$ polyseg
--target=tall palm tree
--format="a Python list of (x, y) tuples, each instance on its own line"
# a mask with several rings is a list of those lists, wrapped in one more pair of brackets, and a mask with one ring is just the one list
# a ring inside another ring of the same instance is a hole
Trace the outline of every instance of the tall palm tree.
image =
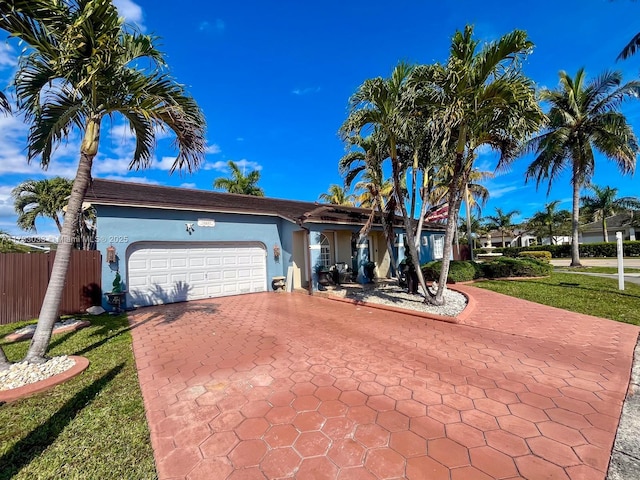
[(541, 99), (549, 103), (548, 123), (543, 133), (529, 142), (528, 150), (535, 152), (536, 157), (527, 169), (526, 179), (536, 178), (537, 187), (542, 180), (547, 180), (550, 189), (553, 181), (567, 168), (571, 169), (571, 181), (573, 189), (571, 266), (580, 266), (579, 247), (580, 189), (589, 183), (595, 169), (594, 149), (614, 162), (623, 174), (631, 173), (635, 170), (636, 157), (640, 151), (636, 137), (626, 118), (619, 110), (621, 103), (628, 98), (637, 96), (640, 91), (640, 82), (634, 81), (622, 85), (622, 75), (618, 72), (606, 72), (587, 83), (584, 69), (579, 69), (573, 78), (563, 71), (559, 72), (560, 86), (555, 90), (544, 89), (541, 93)]
[(337, 205), (354, 206), (354, 194), (348, 194), (348, 189), (337, 184), (331, 184), (328, 189), (328, 192), (323, 193), (319, 195), (319, 200), (323, 202), (332, 204)]
[(501, 233), (502, 245), (503, 249), (505, 246), (505, 234), (512, 235), (515, 226), (512, 222), (513, 217), (521, 213), (517, 210), (513, 210), (505, 213), (501, 208), (497, 207), (495, 209), (495, 215), (489, 215), (484, 218), (487, 224), (487, 229), (492, 230), (497, 230)]
[(11, 110), (9, 102), (7, 98), (4, 93), (0, 92), (0, 113), (9, 113)]
[[(340, 130), (343, 138), (360, 136), (365, 129), (372, 128), (384, 139), (385, 145), (384, 149), (390, 159), (395, 201), (402, 214), (406, 234), (409, 239), (407, 243), (411, 259), (414, 265), (420, 265), (417, 248), (415, 244), (413, 219), (409, 216), (405, 202), (405, 190), (402, 180), (404, 169), (399, 156), (398, 147), (407, 128), (406, 109), (406, 99), (409, 93), (407, 89), (409, 79), (415, 67), (405, 63), (399, 63), (395, 68), (389, 78), (385, 79), (380, 77), (366, 80), (351, 97), (349, 115)], [(420, 268), (417, 268), (418, 280), (425, 294), (425, 302), (431, 294), (427, 287)]]
[(30, 231), (36, 231), (36, 218), (41, 217), (51, 218), (54, 221), (59, 232), (62, 232), (62, 224), (60, 218), (63, 213), (63, 209), (67, 204), (67, 198), (71, 193), (73, 181), (60, 177), (53, 177), (55, 178), (40, 180), (27, 180), (21, 183), (12, 190), (11, 194), (14, 200), (14, 207), (18, 215), (17, 223), (20, 228)]
[(559, 230), (566, 224), (567, 220), (571, 218), (571, 213), (567, 210), (558, 210), (557, 208), (561, 201), (559, 200), (555, 200), (545, 205), (544, 210), (535, 213), (527, 222), (527, 228), (543, 236), (542, 232), (548, 233), (549, 241), (549, 245), (553, 245), (556, 243), (555, 238)]
[(138, 33), (126, 26), (110, 0), (71, 0), (65, 1), (33, 0), (8, 0), (0, 3), (0, 28), (24, 42), (29, 48), (21, 58), (15, 80), (18, 107), (30, 124), (27, 148), (27, 160), (39, 159), (44, 168), (49, 164), (54, 147), (66, 138), (76, 127), (82, 135), (79, 162), (65, 216), (56, 256), (34, 336), (25, 359), (30, 362), (43, 362), (58, 312), (72, 248), (72, 239), (85, 194), (90, 183), (93, 161), (98, 151), (103, 118), (119, 114), (127, 120), (136, 140), (136, 147), (129, 168), (147, 167), (151, 161), (157, 126), (175, 132), (178, 154), (171, 171), (184, 168), (191, 171), (203, 161), (206, 147), (203, 114), (196, 103), (166, 71), (163, 55), (154, 47), (156, 38)]
[(617, 198), (618, 189), (607, 186), (601, 187), (592, 184), (587, 186), (593, 193), (593, 195), (585, 195), (580, 198), (581, 206), (591, 221), (596, 221), (600, 220), (602, 225), (603, 241), (609, 242), (607, 227), (607, 217), (629, 210), (635, 210), (640, 209), (640, 200), (636, 197), (629, 196)]
[(242, 171), (236, 163), (229, 160), (227, 164), (231, 171), (231, 178), (222, 177), (216, 178), (213, 183), (213, 187), (216, 189), (224, 190), (230, 193), (241, 194), (264, 197), (264, 190), (256, 185), (260, 179), (260, 172), (257, 170), (253, 170), (246, 174)]
[(396, 270), (398, 265), (394, 249), (395, 237), (393, 226), (393, 218), (395, 214), (395, 204), (393, 182), (384, 179), (382, 167), (384, 161), (387, 156), (387, 143), (382, 132), (378, 131), (366, 137), (355, 135), (346, 138), (353, 149), (339, 160), (339, 171), (345, 178), (345, 186), (349, 188), (355, 179), (360, 175), (361, 181), (356, 184), (356, 188), (364, 191), (358, 198), (359, 206), (371, 209), (371, 221), (366, 223), (370, 225), (373, 221), (373, 217), (377, 211), (381, 222), (391, 264)]
[(450, 165), (447, 174), (449, 189), (447, 198), (449, 206), (441, 273), (434, 304), (442, 304), (459, 209), (473, 168), (476, 149), (486, 144), (500, 154), (499, 166), (506, 164), (514, 159), (522, 142), (537, 131), (544, 117), (536, 101), (533, 82), (523, 75), (521, 70), (522, 62), (533, 46), (524, 31), (516, 30), (480, 47), (480, 41), (473, 39), (473, 28), (467, 25), (463, 31), (457, 31), (453, 37), (447, 64), (419, 67), (415, 80), (418, 85), (431, 85), (430, 94), (424, 100), (434, 112), (429, 119), (440, 129), (440, 144)]
[(624, 60), (634, 55), (640, 47), (640, 32), (635, 35), (623, 49), (619, 54), (616, 60)]

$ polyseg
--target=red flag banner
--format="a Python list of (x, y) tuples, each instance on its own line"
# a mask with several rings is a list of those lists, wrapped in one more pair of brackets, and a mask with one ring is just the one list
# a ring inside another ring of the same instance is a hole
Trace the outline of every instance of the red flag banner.
[(438, 207), (427, 213), (425, 217), (425, 221), (431, 222), (448, 218), (448, 202)]

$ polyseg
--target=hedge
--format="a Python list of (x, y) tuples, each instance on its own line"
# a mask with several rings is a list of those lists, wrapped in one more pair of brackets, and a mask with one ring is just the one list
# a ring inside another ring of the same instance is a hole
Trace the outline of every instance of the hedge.
[(550, 275), (553, 267), (549, 263), (531, 258), (521, 258), (499, 257), (489, 262), (481, 264), (484, 279), (485, 278), (531, 277), (546, 276)]
[[(553, 258), (567, 258), (571, 257), (571, 245), (541, 245), (539, 246), (495, 248), (494, 253), (502, 253), (507, 257), (517, 257), (522, 251), (546, 251), (550, 252)], [(617, 257), (617, 249), (616, 242), (580, 244), (579, 247), (580, 256), (585, 258), (592, 257)], [(640, 256), (640, 241), (623, 241), (623, 254), (627, 257), (636, 257)], [(483, 253), (483, 249), (475, 249), (473, 254)]]
[(517, 258), (534, 258), (539, 260), (548, 262), (551, 260), (552, 256), (550, 252), (545, 250), (546, 251), (521, 251)]
[[(469, 281), (480, 278), (536, 277), (539, 276), (546, 276), (550, 274), (552, 270), (552, 266), (548, 263), (534, 258), (520, 258), (498, 257), (491, 261), (483, 263), (479, 263), (468, 261), (451, 261), (447, 281), (448, 283), (452, 283)], [(423, 274), (426, 281), (438, 281), (442, 265), (442, 261), (432, 261), (422, 266)]]

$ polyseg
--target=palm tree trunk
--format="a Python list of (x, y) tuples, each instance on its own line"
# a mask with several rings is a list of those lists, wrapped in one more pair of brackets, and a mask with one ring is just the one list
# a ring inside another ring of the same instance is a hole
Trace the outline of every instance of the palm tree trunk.
[(0, 346), (0, 371), (9, 368), (10, 364), (3, 350), (1, 344)]
[(570, 266), (574, 267), (578, 267), (582, 266), (580, 261), (579, 252), (579, 210), (580, 184), (577, 178), (577, 174), (576, 169), (578, 168), (574, 166), (573, 185), (573, 195), (572, 218), (572, 237), (571, 260)]
[(393, 247), (393, 243), (395, 236), (391, 237), (391, 233), (393, 233), (393, 229), (389, 229), (386, 221), (382, 197), (378, 190), (375, 200), (377, 204), (378, 213), (379, 213), (381, 220), (382, 227), (386, 242), (387, 249), (390, 256), (390, 264), (392, 265), (394, 273), (397, 275), (397, 267), (396, 258)]
[(59, 219), (57, 214), (53, 216), (54, 221), (58, 229), (58, 232), (61, 233), (62, 231), (62, 226)]
[[(457, 213), (462, 199), (456, 198), (455, 188), (452, 188), (449, 194), (449, 208), (446, 227), (441, 270), (438, 282), (438, 286), (435, 297), (431, 302), (435, 305), (444, 305), (444, 295), (449, 269), (452, 250), (452, 241), (457, 223)], [(456, 185), (459, 179), (454, 176), (451, 185)]]
[(502, 244), (502, 248), (505, 248), (505, 232), (503, 229), (501, 232)]
[(419, 283), (424, 291), (425, 301), (432, 295), (426, 285), (419, 261), (419, 256), (415, 244), (415, 234), (413, 226), (408, 214), (402, 193), (398, 161), (395, 140), (391, 138), (390, 143), (390, 154), (392, 166), (392, 174), (394, 185), (394, 192), (401, 209), (406, 234), (408, 238), (409, 253), (415, 267)]
[(95, 154), (87, 154), (82, 150), (79, 163), (62, 229), (62, 233), (58, 245), (50, 279), (40, 313), (37, 325), (26, 356), (25, 361), (32, 363), (42, 363), (47, 360), (45, 356), (48, 349), (52, 333), (58, 314), (73, 246), (73, 239), (76, 229), (79, 212), (91, 179), (92, 162)]
[(412, 180), (411, 203), (410, 216), (413, 220), (414, 217), (416, 204), (416, 194), (417, 188), (416, 184), (417, 180), (418, 160), (419, 159), (418, 154), (418, 149), (415, 149), (414, 153), (412, 173)]
[(602, 226), (603, 234), (603, 238), (605, 243), (609, 243), (608, 234), (606, 220), (606, 218), (604, 212), (603, 213)]

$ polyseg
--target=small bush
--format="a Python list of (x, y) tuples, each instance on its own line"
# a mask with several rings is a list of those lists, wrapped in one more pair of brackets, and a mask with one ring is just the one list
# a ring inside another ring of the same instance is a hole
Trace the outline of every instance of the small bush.
[(553, 268), (549, 263), (532, 258), (520, 258), (500, 257), (488, 262), (482, 264), (483, 277), (488, 278), (528, 277), (549, 276)]
[[(475, 262), (467, 261), (454, 261), (456, 260), (450, 262), (447, 282), (459, 282), (470, 281), (476, 278), (478, 278), (480, 270)], [(440, 276), (442, 265), (442, 261), (432, 261), (422, 266), (423, 275), (427, 281), (438, 281)]]
[(547, 251), (541, 251), (523, 251), (519, 253), (518, 258), (535, 258), (539, 260), (548, 262), (551, 260), (552, 256), (551, 252)]
[[(517, 257), (522, 251), (549, 251), (553, 258), (567, 258), (571, 257), (571, 245), (567, 244), (561, 245), (546, 245), (523, 247), (514, 247), (496, 248), (495, 253), (502, 253), (507, 257)], [(579, 247), (580, 256), (585, 258), (592, 257), (616, 257), (617, 253), (615, 240), (608, 243), (594, 243), (580, 244)], [(640, 256), (640, 241), (623, 241), (623, 254), (627, 257), (636, 257)], [(474, 254), (483, 253), (483, 249), (475, 249)]]

